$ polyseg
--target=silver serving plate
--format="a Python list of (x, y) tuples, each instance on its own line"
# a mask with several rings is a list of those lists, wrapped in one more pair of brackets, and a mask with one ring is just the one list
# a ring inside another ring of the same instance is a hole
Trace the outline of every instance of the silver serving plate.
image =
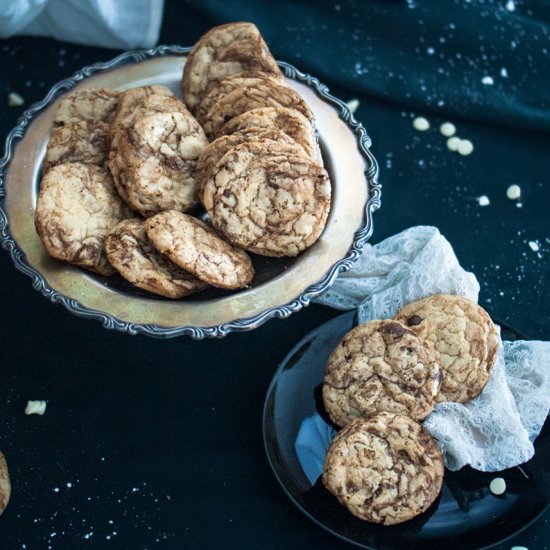
[(31, 277), (33, 287), (53, 302), (62, 304), (75, 315), (100, 321), (105, 328), (162, 338), (188, 335), (194, 338), (221, 337), (233, 332), (253, 330), (271, 318), (285, 318), (301, 309), (329, 288), (339, 274), (350, 269), (373, 231), (372, 214), (380, 205), (381, 188), (378, 182), (378, 166), (369, 149), (371, 142), (364, 127), (356, 121), (346, 104), (329, 93), (328, 88), (316, 79), (283, 62), (279, 63), (289, 85), (298, 91), (309, 104), (315, 116), (323, 156), (333, 187), (330, 215), (322, 235), (312, 247), (294, 259), (255, 258), (256, 277), (251, 287), (237, 292), (211, 291), (177, 301), (165, 300), (134, 288), (117, 276), (104, 278), (49, 257), (36, 234), (33, 218), (39, 186), (41, 167), (51, 130), (53, 115), (62, 96), (73, 89), (106, 87), (121, 90), (156, 83), (166, 85), (178, 94), (183, 67), (190, 49), (176, 46), (160, 46), (150, 50), (125, 53), (108, 62), (95, 64), (56, 84), (43, 100), (27, 110), (7, 137), (4, 156), (0, 161), (0, 242), (10, 255), (17, 269)]

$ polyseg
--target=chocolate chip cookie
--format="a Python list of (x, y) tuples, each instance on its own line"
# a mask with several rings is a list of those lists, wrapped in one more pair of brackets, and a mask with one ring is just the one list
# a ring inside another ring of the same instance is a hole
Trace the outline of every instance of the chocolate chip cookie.
[(8, 470), (7, 463), (5, 458), (2, 452), (0, 452), (0, 514), (1, 516), (7, 506), (10, 499), (11, 493), (11, 485)]
[[(123, 96), (119, 110), (111, 128), (110, 135), (111, 139), (109, 157), (109, 168), (119, 193), (126, 201), (130, 202), (127, 189), (129, 176), (127, 172), (128, 160), (127, 156), (131, 153), (132, 147), (128, 146), (128, 131), (136, 120), (145, 116), (160, 113), (180, 113), (187, 118), (192, 117), (185, 107), (168, 89), (161, 86), (150, 86), (150, 87), (132, 89)], [(163, 92), (163, 95), (152, 93), (157, 91)], [(196, 130), (202, 134), (202, 129)]]
[(406, 416), (385, 412), (381, 412), (369, 417), (359, 417), (352, 421), (336, 435), (327, 452), (322, 478), (323, 484), (353, 515), (364, 520), (385, 525), (394, 525), (411, 519), (427, 510), (440, 493), (444, 471), (442, 455), (436, 443), (427, 431), (417, 422)]
[(283, 84), (282, 75), (272, 75), (268, 73), (264, 73), (259, 71), (249, 71), (231, 75), (221, 81), (203, 98), (196, 111), (195, 116), (200, 123), (204, 124), (207, 119), (208, 112), (215, 103), (224, 96), (241, 86), (254, 87), (260, 84)]
[(244, 143), (234, 148), (224, 155), (212, 170), (204, 188), (203, 201), (215, 229), (232, 244), (249, 251), (266, 256), (295, 256), (312, 245), (321, 234), (327, 219), (330, 206), (331, 188), (328, 175), (322, 166), (305, 156), (287, 152), (288, 145), (274, 142), (264, 144)]
[(280, 130), (287, 134), (297, 143), (302, 146), (308, 155), (313, 159), (322, 163), (321, 154), (318, 143), (316, 133), (310, 121), (300, 112), (295, 109), (283, 107), (265, 107), (263, 108), (253, 109), (231, 119), (224, 125), (220, 131), (220, 135), (227, 135), (250, 128), (271, 128)]
[(35, 225), (39, 236), (49, 254), (55, 258), (69, 262), (103, 275), (112, 275), (114, 271), (107, 259), (104, 249), (104, 240), (114, 226), (124, 219), (134, 216), (116, 192), (113, 181), (109, 173), (100, 167), (76, 163), (66, 163), (51, 168), (42, 180), (35, 212)]
[(147, 235), (157, 250), (181, 267), (207, 283), (220, 288), (233, 289), (241, 288), (250, 283), (254, 275), (254, 270), (250, 259), (244, 251), (233, 247), (222, 239), (209, 227), (201, 221), (178, 211), (173, 210), (160, 213), (146, 220), (145, 224)]
[(441, 381), (440, 368), (431, 349), (413, 332), (399, 322), (388, 320), (376, 320), (357, 326), (345, 335), (330, 356), (325, 369), (323, 387), (323, 397), (325, 408), (333, 422), (339, 426), (344, 426), (360, 415), (383, 411), (406, 415), (416, 420), (423, 420), (433, 409)]
[(119, 143), (120, 158), (124, 161), (125, 180), (124, 184), (130, 206), (146, 217), (161, 211), (174, 209), (184, 211), (195, 204), (195, 171), (198, 158), (208, 142), (201, 127), (187, 110), (183, 112), (159, 113), (137, 118), (129, 128)]
[(266, 128), (267, 129), (251, 127), (226, 136), (221, 136), (209, 144), (202, 152), (197, 163), (196, 170), (196, 192), (198, 199), (202, 201), (202, 194), (204, 187), (212, 169), (217, 163), (227, 152), (241, 143), (250, 142), (254, 142), (265, 143), (266, 140), (275, 141), (289, 145), (293, 149), (288, 151), (298, 154), (306, 154), (292, 138), (285, 133), (279, 130)]
[(100, 166), (106, 168), (108, 163), (108, 148), (107, 137), (110, 125), (100, 121), (85, 120), (85, 121), (71, 122), (57, 128), (53, 132), (48, 144), (43, 166), (43, 175), (53, 166), (70, 162), (75, 162)]
[(184, 68), (182, 82), (182, 90), (184, 101), (193, 114), (205, 96), (224, 79), (233, 74), (248, 71), (259, 71), (270, 74), (280, 75), (280, 71), (268, 48), (255, 25), (247, 22), (238, 22), (222, 25), (214, 28), (207, 32), (195, 45), (187, 58)]
[(206, 288), (208, 285), (182, 269), (158, 252), (149, 240), (146, 234), (144, 220), (135, 218), (122, 221), (111, 231), (105, 241), (105, 251), (112, 266), (126, 279), (135, 286), (165, 297), (175, 299), (183, 297)]
[(214, 103), (205, 116), (203, 127), (206, 134), (209, 138), (218, 137), (223, 126), (232, 118), (254, 109), (265, 107), (284, 107), (298, 110), (312, 125), (314, 121), (314, 116), (305, 100), (294, 90), (287, 85), (274, 82), (262, 82), (252, 87), (244, 86), (239, 86), (229, 93), (223, 96)]
[(99, 121), (107, 123), (111, 123), (115, 115), (119, 102), (122, 93), (111, 89), (98, 88), (100, 89), (87, 89), (75, 91), (61, 101), (54, 116), (53, 122), (55, 127), (75, 122), (84, 121)]
[(421, 337), (435, 350), (442, 368), (442, 385), (437, 398), (438, 402), (450, 401), (463, 403), (470, 400), (481, 392), (489, 378), (495, 363), (500, 344), (499, 336), (493, 323), (488, 314), (477, 304), (460, 296), (437, 294), (407, 305), (396, 314), (394, 319), (401, 322)]
[[(149, 86), (139, 87), (128, 90), (121, 95), (119, 104), (112, 122), (110, 133), (111, 146), (117, 148), (117, 135), (128, 127), (137, 115), (149, 114), (155, 112), (172, 112), (180, 107), (174, 107), (174, 102), (179, 102), (171, 90), (164, 86), (160, 85), (151, 85)], [(161, 98), (170, 98), (172, 101), (166, 101)]]

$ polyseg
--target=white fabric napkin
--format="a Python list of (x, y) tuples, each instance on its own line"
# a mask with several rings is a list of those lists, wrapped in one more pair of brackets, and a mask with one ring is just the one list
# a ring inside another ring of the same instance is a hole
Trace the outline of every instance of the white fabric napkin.
[(16, 34), (47, 36), (61, 40), (81, 44), (121, 49), (152, 48), (158, 41), (162, 19), (164, 0), (0, 0), (0, 38), (8, 38)]
[[(550, 342), (532, 341), (504, 342), (489, 381), (481, 394), (466, 404), (450, 403), (439, 403), (423, 424), (437, 440), (443, 452), (446, 465), (450, 470), (457, 470), (467, 464), (481, 471), (497, 471), (518, 465), (530, 459), (534, 453), (533, 441), (540, 432), (550, 409)], [(437, 293), (458, 294), (477, 302), (479, 285), (474, 275), (466, 271), (460, 266), (451, 246), (435, 227), (417, 226), (404, 231), (376, 245), (366, 245), (362, 255), (352, 269), (338, 278), (333, 286), (315, 301), (340, 309), (358, 309), (359, 322), (390, 318), (406, 303)]]

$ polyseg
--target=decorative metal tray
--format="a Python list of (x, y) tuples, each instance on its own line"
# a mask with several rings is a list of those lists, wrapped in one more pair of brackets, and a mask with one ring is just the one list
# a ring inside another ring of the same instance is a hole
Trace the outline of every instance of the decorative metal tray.
[(26, 111), (6, 139), (5, 153), (0, 162), (0, 242), (10, 255), (17, 269), (31, 277), (33, 287), (53, 302), (62, 304), (75, 315), (100, 321), (105, 328), (162, 338), (187, 335), (197, 339), (224, 336), (231, 332), (252, 330), (273, 317), (284, 318), (301, 309), (330, 286), (339, 273), (349, 270), (372, 233), (372, 214), (381, 205), (377, 163), (369, 149), (371, 142), (364, 127), (356, 121), (345, 103), (330, 94), (327, 87), (311, 76), (303, 73), (286, 63), (279, 63), (289, 84), (305, 98), (315, 115), (323, 157), (333, 185), (333, 194), (329, 218), (322, 236), (310, 249), (293, 259), (254, 258), (256, 276), (250, 289), (230, 293), (216, 289), (177, 301), (166, 300), (136, 289), (117, 276), (104, 278), (48, 257), (35, 231), (33, 217), (39, 185), (41, 166), (50, 134), (53, 115), (61, 96), (75, 88), (93, 88), (104, 87), (122, 90), (155, 83), (166, 85), (178, 94), (183, 67), (189, 48), (161, 46), (150, 50), (125, 53), (106, 63), (97, 63), (56, 84), (43, 100)]

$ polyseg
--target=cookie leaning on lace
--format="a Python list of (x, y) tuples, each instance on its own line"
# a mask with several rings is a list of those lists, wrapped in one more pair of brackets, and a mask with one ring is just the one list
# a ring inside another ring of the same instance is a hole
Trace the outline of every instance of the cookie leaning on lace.
[[(327, 361), (323, 383), (323, 401), (330, 418), (340, 426), (347, 426), (335, 438), (328, 449), (323, 470), (323, 484), (358, 518), (388, 525), (408, 520), (425, 511), (440, 493), (443, 474), (443, 462), (437, 443), (416, 421), (425, 418), (433, 409), (436, 399), (440, 402), (451, 399), (465, 401), (479, 393), (487, 381), (492, 370), (498, 345), (496, 329), (486, 312), (474, 302), (457, 296), (438, 294), (407, 305), (398, 312), (393, 320), (370, 321), (354, 328), (344, 336)], [(374, 427), (386, 415), (392, 415), (392, 422), (384, 422), (383, 442), (373, 439)], [(431, 448), (434, 456), (432, 467), (427, 467), (425, 461)], [(404, 428), (416, 435), (403, 439)], [(388, 476), (387, 462), (392, 464)], [(412, 452), (417, 447), (424, 450), (420, 452)], [(343, 440), (347, 448), (341, 449)]]
[[(518, 465), (530, 459), (534, 453), (533, 443), (540, 432), (550, 409), (550, 342), (530, 341), (504, 341), (489, 379), (482, 392), (467, 403), (438, 403), (423, 424), (437, 440), (444, 455), (446, 468), (454, 471), (468, 464), (481, 471), (498, 471)], [(362, 255), (349, 271), (339, 276), (332, 287), (315, 301), (340, 309), (357, 309), (359, 322), (393, 317), (406, 304), (437, 293), (454, 294), (477, 302), (479, 285), (474, 275), (461, 267), (450, 244), (434, 226), (415, 226), (374, 245), (366, 244)]]

